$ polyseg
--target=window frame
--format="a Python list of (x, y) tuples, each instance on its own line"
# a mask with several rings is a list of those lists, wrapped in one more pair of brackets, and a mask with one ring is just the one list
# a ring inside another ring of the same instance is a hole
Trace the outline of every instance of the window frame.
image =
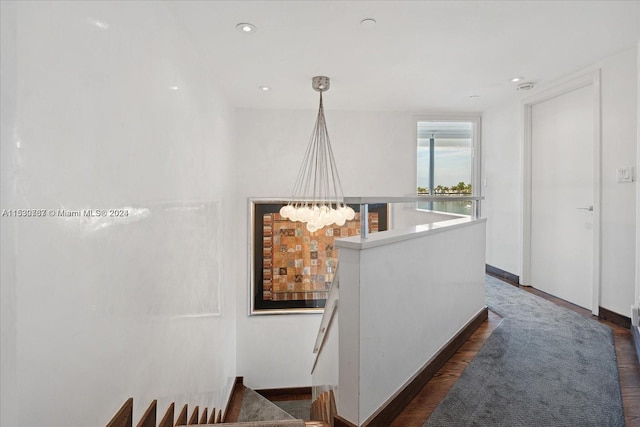
[[(415, 151), (414, 158), (414, 174), (413, 172), (415, 192), (417, 193), (418, 170), (417, 169), (418, 160), (417, 155), (418, 133), (418, 122), (468, 122), (472, 124), (472, 150), (471, 181), (472, 191), (471, 196), (481, 196), (482, 177), (481, 140), (481, 133), (482, 116), (478, 113), (469, 113), (467, 114), (424, 114), (414, 115), (413, 126), (413, 142)], [(481, 216), (481, 206), (478, 206), (478, 215)]]

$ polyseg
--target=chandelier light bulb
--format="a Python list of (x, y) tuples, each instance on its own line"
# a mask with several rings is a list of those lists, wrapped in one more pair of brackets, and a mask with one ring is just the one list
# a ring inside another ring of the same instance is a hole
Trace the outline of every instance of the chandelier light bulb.
[(336, 212), (333, 208), (329, 208), (327, 212), (325, 214), (323, 220), (323, 224), (326, 226), (330, 225), (336, 222)]
[(351, 207), (344, 205), (339, 209), (343, 209), (346, 220), (353, 220), (355, 217), (355, 212)]
[(341, 227), (342, 226), (346, 223), (346, 217), (342, 216), (337, 216), (337, 219), (335, 221), (336, 225)]
[(291, 205), (287, 204), (280, 209), (280, 215), (283, 217), (290, 217), (292, 214), (294, 210), (294, 209)]

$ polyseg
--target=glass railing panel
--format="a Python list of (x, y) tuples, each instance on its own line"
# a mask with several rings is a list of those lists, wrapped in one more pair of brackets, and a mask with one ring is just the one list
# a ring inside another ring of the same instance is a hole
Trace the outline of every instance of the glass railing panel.
[(319, 397), (331, 389), (334, 395), (337, 395), (338, 375), (339, 375), (338, 366), (339, 355), (338, 348), (338, 321), (339, 285), (339, 269), (337, 269), (333, 279), (316, 339), (313, 351), (315, 354), (314, 364), (312, 368), (312, 401), (316, 401)]

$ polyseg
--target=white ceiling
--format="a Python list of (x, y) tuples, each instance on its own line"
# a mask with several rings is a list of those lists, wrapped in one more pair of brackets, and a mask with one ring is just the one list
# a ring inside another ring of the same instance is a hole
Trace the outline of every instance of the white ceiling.
[[(325, 96), (325, 108), (349, 110), (478, 111), (515, 94), (515, 85), (509, 79), (518, 75), (539, 83), (563, 76), (637, 44), (639, 39), (640, 10), (639, 1), (333, 1), (178, 1), (165, 3), (168, 11), (185, 30), (201, 54), (211, 76), (225, 92), (234, 106), (252, 108), (316, 109), (317, 94), (311, 87), (311, 78), (317, 74), (331, 77), (331, 88)], [(257, 25), (257, 33), (242, 34), (234, 28), (240, 21)], [(374, 28), (363, 28), (359, 22), (366, 18), (373, 18), (378, 22)], [(273, 88), (266, 93), (258, 89), (262, 84)]]

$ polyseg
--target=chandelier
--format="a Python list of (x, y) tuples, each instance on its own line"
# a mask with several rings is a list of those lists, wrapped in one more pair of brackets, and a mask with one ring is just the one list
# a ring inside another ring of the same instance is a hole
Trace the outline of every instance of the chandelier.
[(347, 220), (352, 220), (355, 216), (354, 210), (345, 204), (340, 179), (331, 147), (324, 114), (322, 93), (329, 89), (330, 81), (328, 77), (322, 76), (317, 76), (312, 79), (312, 88), (320, 93), (319, 109), (313, 131), (293, 189), (291, 201), (280, 209), (280, 215), (291, 220), (306, 223), (306, 227), (310, 232), (314, 232), (326, 226), (333, 224), (340, 226), (344, 225)]

